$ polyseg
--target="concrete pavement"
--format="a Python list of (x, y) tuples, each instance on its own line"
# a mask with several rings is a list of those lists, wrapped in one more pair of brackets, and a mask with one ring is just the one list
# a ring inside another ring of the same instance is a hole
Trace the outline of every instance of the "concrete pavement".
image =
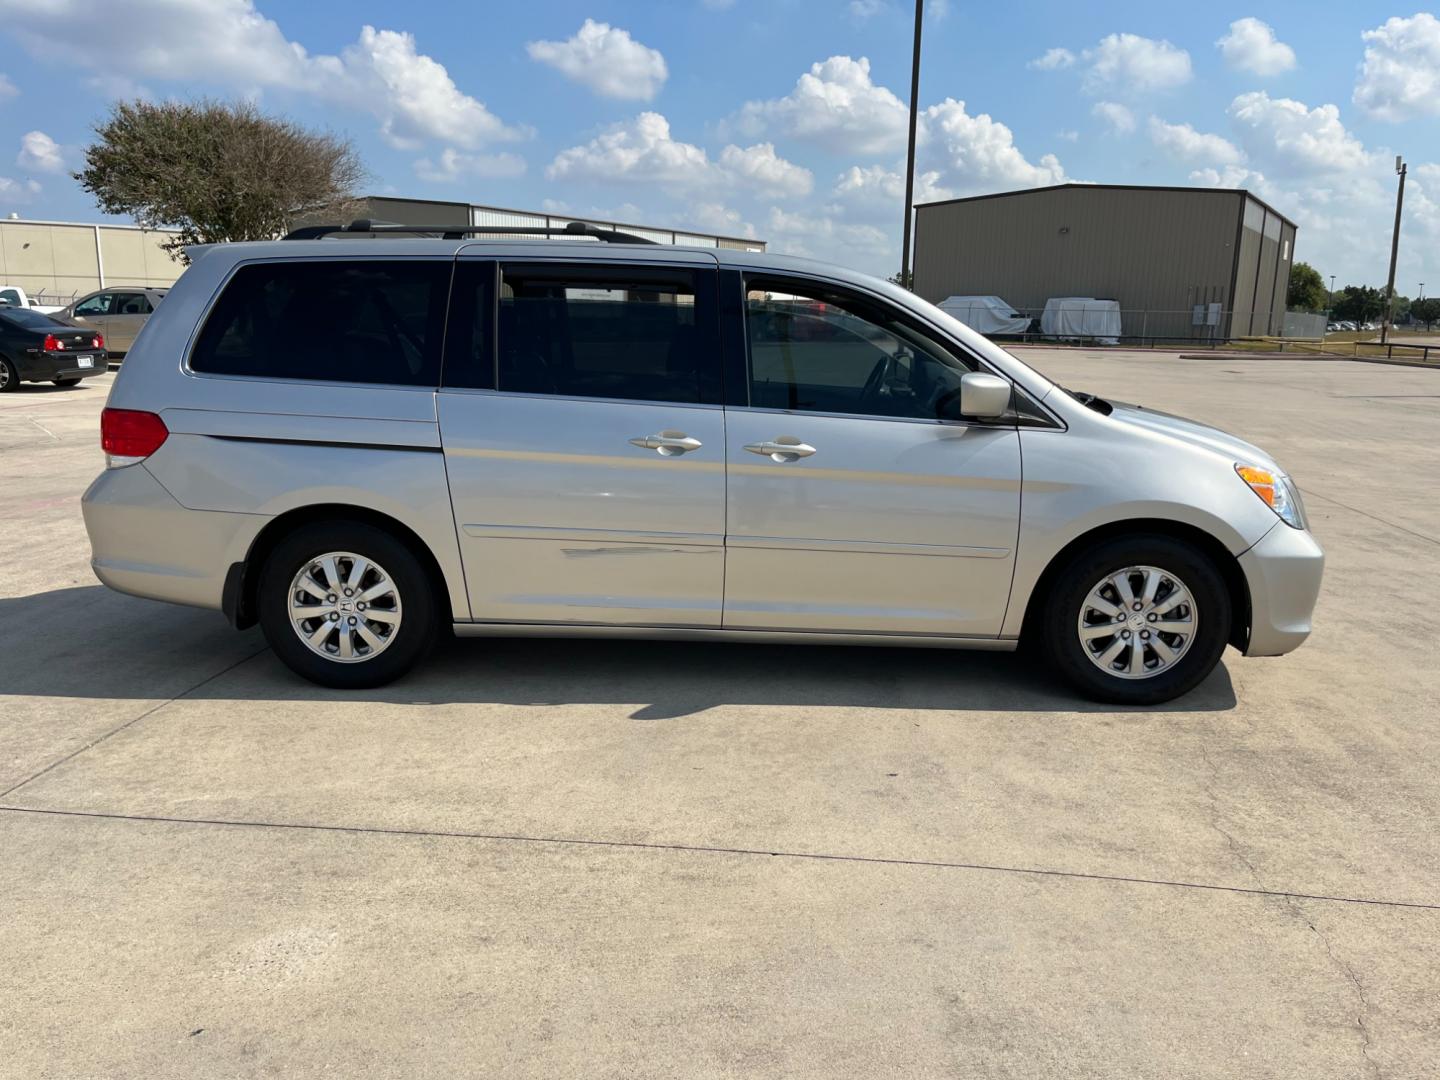
[(1161, 711), (1113, 711), (1079, 702), (1015, 657), (923, 651), (519, 640), (453, 642), (420, 674), (381, 691), (345, 696), (298, 682), (262, 646), (215, 616), (117, 596), (93, 583), (76, 498), (101, 465), (95, 424), (104, 384), (64, 392), (40, 387), (0, 398), (0, 517), (0, 805), (4, 892), (0, 1076), (504, 1075), (509, 1076), (1428, 1076), (1440, 1069), (1440, 680), (1424, 594), (1440, 555), (1440, 375), (1377, 365), (1024, 350), (1022, 357), (1070, 385), (1215, 422), (1270, 449), (1297, 477), (1330, 562), (1315, 637), (1290, 658), (1246, 661), (1232, 652), (1204, 687)]

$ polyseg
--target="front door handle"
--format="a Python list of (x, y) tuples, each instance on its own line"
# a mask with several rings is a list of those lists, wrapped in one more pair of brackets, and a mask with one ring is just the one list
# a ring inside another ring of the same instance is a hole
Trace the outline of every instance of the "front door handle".
[(675, 456), (698, 449), (703, 445), (700, 440), (693, 438), (680, 431), (667, 430), (654, 435), (633, 438), (628, 441), (633, 445), (645, 449), (654, 449), (662, 456)]
[(775, 440), (748, 444), (744, 445), (745, 450), (758, 455), (770, 457), (774, 461), (782, 463), (791, 462), (815, 454), (817, 449), (791, 436), (781, 436)]

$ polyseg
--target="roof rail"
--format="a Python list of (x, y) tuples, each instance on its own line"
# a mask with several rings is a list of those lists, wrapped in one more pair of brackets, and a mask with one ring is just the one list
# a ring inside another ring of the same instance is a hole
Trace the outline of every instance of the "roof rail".
[(617, 230), (605, 229), (579, 221), (573, 221), (563, 227), (497, 226), (483, 225), (462, 226), (448, 225), (410, 225), (366, 219), (358, 219), (346, 225), (317, 225), (300, 227), (289, 232), (283, 239), (288, 240), (316, 239), (337, 234), (439, 234), (445, 239), (461, 239), (467, 235), (534, 235), (587, 236), (605, 242), (623, 244), (655, 244), (653, 240)]

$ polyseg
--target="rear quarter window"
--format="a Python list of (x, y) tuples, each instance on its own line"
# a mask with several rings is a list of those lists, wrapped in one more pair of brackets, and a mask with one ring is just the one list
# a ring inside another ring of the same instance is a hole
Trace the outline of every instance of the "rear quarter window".
[(205, 322), (189, 360), (194, 372), (266, 378), (436, 387), (450, 268), (449, 260), (308, 261), (243, 265), (230, 279)]

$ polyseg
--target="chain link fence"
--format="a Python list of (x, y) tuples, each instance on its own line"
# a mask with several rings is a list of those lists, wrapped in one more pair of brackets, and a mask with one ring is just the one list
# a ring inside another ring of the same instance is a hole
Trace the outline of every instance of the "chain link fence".
[(1200, 304), (1184, 309), (1134, 309), (1090, 301), (1072, 304), (1054, 300), (1043, 308), (1001, 307), (977, 301), (973, 304), (960, 301), (943, 303), (941, 309), (985, 335), (1004, 341), (1065, 342), (1152, 347), (1215, 347), (1238, 339), (1270, 336), (1319, 341), (1325, 335), (1325, 315), (1264, 310), (1234, 312), (1217, 303)]

